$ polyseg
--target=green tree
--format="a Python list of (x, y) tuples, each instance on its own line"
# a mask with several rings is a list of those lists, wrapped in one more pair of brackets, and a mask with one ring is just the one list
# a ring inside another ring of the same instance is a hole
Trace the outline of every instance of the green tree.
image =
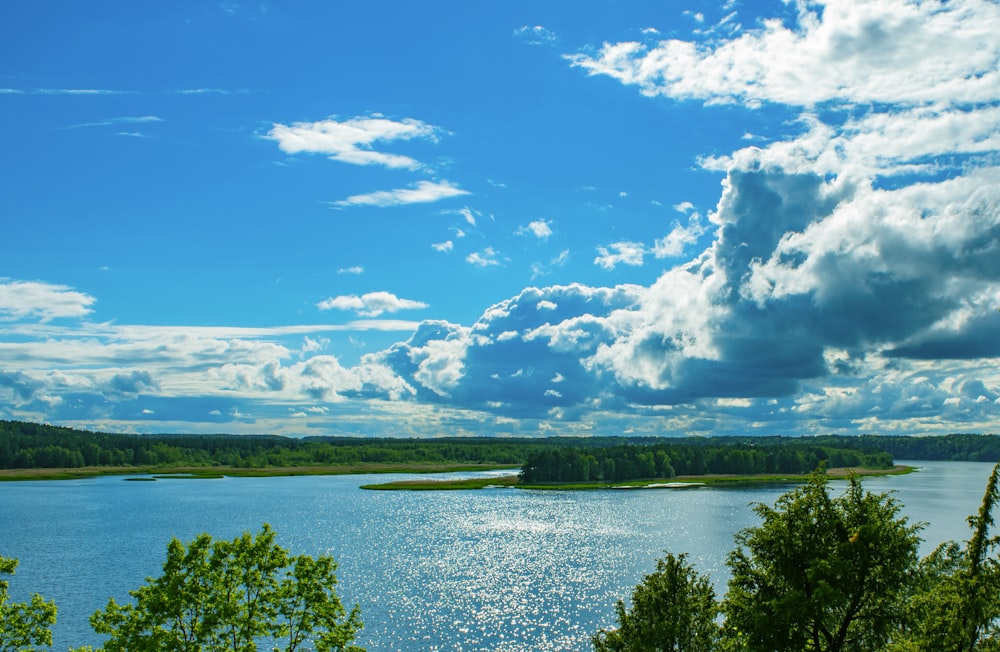
[(763, 520), (759, 526), (747, 528), (736, 535), (737, 547), (727, 559), (733, 575), (722, 607), (726, 616), (725, 635), (733, 645), (749, 650), (794, 651), (881, 650), (887, 645), (901, 618), (902, 600), (917, 562), (918, 526), (911, 526), (899, 515), (900, 505), (887, 495), (864, 492), (858, 478), (852, 477), (844, 495), (833, 497), (821, 469), (812, 475), (808, 483), (781, 496), (773, 508), (758, 503), (754, 509)]
[(668, 553), (665, 558), (657, 560), (655, 572), (646, 576), (633, 590), (631, 609), (627, 609), (623, 601), (619, 600), (616, 605), (618, 628), (599, 632), (591, 638), (596, 652), (708, 652), (714, 648), (719, 636), (719, 628), (715, 621), (719, 611), (713, 590), (707, 578), (699, 574), (687, 563), (685, 554), (677, 556)]
[[(28, 602), (13, 602), (9, 600), (8, 589), (9, 581), (0, 579), (0, 652), (33, 650), (52, 646), (52, 635), (50, 627), (56, 622), (57, 609), (54, 602), (46, 600), (38, 594), (33, 594)], [(19, 560), (0, 556), (0, 575), (14, 575)]]
[(964, 548), (953, 542), (943, 544), (921, 562), (917, 585), (909, 602), (909, 628), (896, 644), (896, 650), (939, 650), (943, 652), (968, 652), (1000, 649), (1000, 560), (989, 554), (1000, 545), (1000, 537), (990, 534), (990, 528), (994, 524), (993, 509), (1000, 500), (1000, 465), (996, 465), (989, 479), (982, 503), (977, 514), (968, 518), (972, 535)]
[(135, 602), (121, 605), (111, 598), (104, 610), (93, 613), (90, 623), (96, 632), (108, 636), (102, 648), (109, 652), (165, 650), (189, 652), (256, 651), (260, 642), (286, 652), (301, 650), (363, 652), (362, 648), (350, 645), (362, 625), (357, 605), (348, 614), (334, 590), (336, 565), (332, 557), (291, 556), (275, 543), (275, 532), (266, 523), (259, 534), (246, 533), (231, 541), (215, 541), (204, 533), (186, 545), (175, 539), (170, 542), (162, 577), (147, 579), (147, 584), (129, 593)]

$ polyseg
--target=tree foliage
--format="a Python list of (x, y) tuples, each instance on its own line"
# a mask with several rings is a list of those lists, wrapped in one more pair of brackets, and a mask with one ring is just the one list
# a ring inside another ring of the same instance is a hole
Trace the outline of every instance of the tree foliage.
[(853, 467), (890, 468), (894, 461), (889, 453), (870, 447), (853, 448), (846, 442), (839, 445), (819, 444), (813, 439), (791, 438), (760, 438), (752, 440), (733, 438), (719, 438), (693, 443), (688, 440), (622, 444), (611, 446), (586, 445), (543, 448), (530, 454), (522, 467), (520, 478), (525, 484), (568, 482), (620, 482), (644, 479), (665, 479), (680, 475), (733, 474), (742, 475), (765, 474), (806, 474), (821, 464), (831, 467)]
[(133, 603), (120, 604), (111, 598), (105, 609), (93, 613), (90, 623), (96, 632), (108, 636), (102, 649), (111, 652), (170, 650), (189, 652), (255, 651), (264, 642), (286, 652), (301, 650), (364, 652), (351, 644), (362, 625), (356, 605), (348, 614), (335, 591), (337, 566), (331, 557), (291, 556), (275, 542), (274, 532), (266, 523), (257, 535), (246, 533), (231, 541), (216, 541), (204, 533), (186, 545), (176, 539), (170, 542), (161, 577), (147, 579), (147, 584), (131, 592)]
[(918, 562), (918, 528), (899, 515), (900, 505), (889, 496), (864, 491), (858, 478), (852, 478), (843, 496), (831, 496), (827, 479), (817, 471), (807, 484), (780, 496), (774, 508), (759, 504), (755, 508), (763, 523), (736, 534), (737, 546), (727, 561), (733, 573), (723, 607), (726, 617), (726, 631), (751, 650), (877, 650), (885, 648), (901, 618), (903, 600), (912, 571)]
[[(32, 595), (29, 602), (14, 602), (10, 600), (8, 592), (9, 584), (8, 580), (0, 580), (0, 652), (33, 650), (51, 646), (52, 642), (51, 626), (55, 624), (57, 611), (55, 603), (37, 594)], [(14, 575), (19, 560), (0, 556), (0, 575)]]
[(909, 600), (908, 625), (898, 638), (895, 650), (938, 650), (945, 652), (1000, 651), (1000, 560), (991, 554), (1000, 544), (1000, 537), (990, 534), (994, 521), (993, 510), (1000, 499), (1000, 465), (996, 465), (990, 477), (978, 513), (968, 518), (972, 534), (964, 548), (953, 542), (943, 544), (921, 562), (917, 574), (917, 581)]
[(48, 425), (14, 421), (0, 421), (0, 469), (33, 468), (130, 467), (205, 467), (222, 466), (240, 469), (257, 469), (278, 467), (390, 465), (395, 464), (475, 464), (519, 465), (534, 449), (554, 445), (533, 440), (503, 440), (492, 438), (445, 438), (432, 440), (422, 439), (331, 437), (321, 438), (298, 438), (278, 436), (236, 435), (145, 435), (98, 433)]
[(719, 628), (715, 621), (719, 610), (713, 590), (706, 576), (698, 574), (686, 560), (686, 555), (675, 556), (668, 553), (664, 558), (657, 560), (655, 572), (645, 576), (633, 592), (630, 610), (621, 599), (616, 603), (617, 629), (599, 631), (592, 639), (596, 652), (709, 652), (714, 649), (719, 637)]

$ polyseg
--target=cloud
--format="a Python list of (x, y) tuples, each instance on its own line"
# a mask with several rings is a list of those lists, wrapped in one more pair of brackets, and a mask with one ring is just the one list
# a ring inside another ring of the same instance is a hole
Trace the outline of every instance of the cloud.
[(187, 95), (221, 95), (244, 94), (250, 92), (246, 89), (233, 90), (220, 88), (194, 88), (192, 89), (182, 89), (174, 92), (178, 94)]
[(553, 268), (564, 267), (570, 260), (570, 251), (567, 249), (561, 251), (557, 256), (551, 259), (547, 263), (537, 262), (533, 263), (531, 267), (532, 273), (532, 279), (549, 274)]
[(148, 115), (146, 116), (126, 116), (106, 119), (101, 121), (84, 123), (70, 126), (68, 129), (119, 125), (126, 124), (144, 124), (165, 122), (161, 117)]
[(545, 240), (552, 235), (551, 222), (547, 220), (536, 220), (531, 222), (526, 226), (519, 226), (515, 233), (518, 235), (531, 235), (541, 240)]
[(627, 241), (623, 241), (597, 247), (598, 254), (593, 263), (607, 270), (613, 270), (619, 263), (631, 266), (642, 266), (644, 262), (644, 256), (647, 252), (645, 247), (642, 243)]
[(454, 212), (463, 217), (463, 218), (470, 226), (475, 227), (477, 224), (477, 216), (481, 216), (481, 213), (467, 207), (465, 207)]
[(656, 258), (679, 257), (684, 253), (686, 247), (697, 242), (698, 238), (704, 234), (706, 230), (701, 221), (699, 213), (692, 213), (689, 217), (686, 227), (676, 222), (670, 233), (663, 238), (657, 239), (653, 248), (653, 253)]
[(114, 392), (122, 394), (136, 394), (159, 389), (159, 385), (148, 371), (134, 370), (126, 374), (123, 373), (114, 375), (109, 382), (109, 386)]
[(306, 153), (326, 154), (333, 160), (358, 165), (379, 165), (390, 168), (420, 169), (424, 166), (414, 159), (404, 155), (386, 153), (373, 149), (373, 145), (401, 141), (419, 139), (437, 142), (442, 132), (439, 128), (414, 119), (392, 120), (378, 115), (366, 117), (356, 117), (341, 121), (330, 119), (314, 122), (297, 122), (290, 125), (274, 124), (266, 137), (277, 142), (281, 150), (289, 154)]
[(943, 4), (935, 2), (829, 0), (798, 3), (798, 15), (791, 24), (777, 18), (764, 20), (760, 27), (719, 42), (697, 43), (669, 38), (652, 46), (637, 42), (606, 43), (595, 57), (588, 54), (567, 55), (569, 62), (593, 75), (608, 75), (626, 84), (638, 86), (644, 94), (719, 102), (739, 102), (752, 106), (763, 102), (810, 107), (829, 101), (848, 104), (937, 102), (970, 104), (992, 101), (1000, 84), (1000, 71), (996, 67), (1000, 46), (995, 35), (1000, 26), (1000, 6), (985, 0), (972, 0)]
[[(312, 339), (309, 334), (374, 330), (414, 332), (417, 323), (385, 319), (352, 321), (347, 324), (258, 328), (120, 325), (79, 322), (64, 327), (45, 322), (13, 322), (0, 339), (0, 402), (7, 417), (131, 431), (140, 419), (156, 432), (219, 431), (213, 424), (232, 422), (252, 424), (244, 414), (273, 412), (273, 405), (295, 405), (321, 394), (333, 400), (377, 386), (380, 396), (398, 397), (408, 392), (403, 382), (374, 363), (355, 366), (342, 377), (332, 371), (332, 365), (318, 361), (307, 367), (322, 349), (326, 338)], [(261, 423), (259, 432), (281, 432), (280, 418)]]
[(343, 274), (360, 275), (364, 273), (364, 268), (361, 266), (353, 266), (351, 267), (338, 269), (337, 274)]
[(0, 371), (0, 389), (6, 389), (18, 404), (22, 404), (34, 398), (37, 393), (44, 387), (43, 383), (22, 372)]
[[(288, 414), (304, 414), (341, 432), (562, 434), (769, 433), (988, 431), (995, 428), (1000, 386), (1000, 89), (997, 68), (1000, 6), (982, 1), (925, 2), (832, 0), (788, 5), (794, 14), (763, 20), (746, 31), (735, 13), (691, 40), (615, 43), (570, 57), (570, 64), (670, 101), (730, 104), (731, 116), (777, 107), (787, 120), (781, 136), (739, 141), (740, 149), (704, 156), (698, 164), (724, 178), (716, 205), (701, 214), (690, 201), (677, 203), (679, 219), (654, 243), (625, 240), (598, 247), (597, 266), (642, 265), (649, 253), (664, 261), (692, 252), (694, 257), (666, 264), (652, 285), (529, 287), (485, 309), (472, 324), (363, 318), (346, 324), (270, 328), (128, 326), (88, 323), (95, 298), (63, 285), (0, 280), (0, 402), (6, 415), (64, 421), (174, 424), (217, 431), (216, 423), (255, 419), (246, 429), (277, 432), (287, 428)], [(366, 124), (360, 137), (340, 136), (345, 120), (328, 134), (302, 122), (300, 150), (419, 169), (419, 162), (382, 151), (405, 138)], [(321, 333), (375, 330), (397, 331), (403, 340), (349, 364), (323, 352)], [(332, 297), (317, 307), (348, 310), (370, 317), (427, 306), (386, 293)], [(426, 182), (411, 189), (355, 196), (339, 205), (389, 205), (467, 193), (456, 186)], [(465, 258), (472, 265), (495, 267), (505, 260), (490, 246)], [(386, 120), (417, 139), (434, 141), (439, 133), (418, 135), (421, 126)], [(520, 227), (519, 234), (542, 238), (550, 222)], [(532, 270), (537, 275), (569, 260), (569, 250)], [(467, 208), (457, 213), (473, 226), (480, 214)], [(452, 251), (451, 239), (433, 247)], [(324, 137), (339, 145), (323, 150)]]
[(375, 317), (387, 312), (394, 313), (403, 310), (425, 309), (429, 305), (422, 302), (400, 298), (388, 292), (381, 291), (368, 293), (360, 296), (354, 295), (346, 295), (328, 298), (316, 305), (321, 310), (328, 310), (332, 309), (353, 311), (362, 316)]
[(73, 95), (88, 96), (134, 94), (136, 91), (130, 91), (102, 89), (75, 89), (53, 88), (34, 88), (32, 89), (4, 89), (4, 92), (16, 94), (41, 95)]
[(546, 45), (553, 44), (557, 39), (556, 35), (551, 31), (541, 26), (532, 26), (524, 25), (514, 30), (514, 36), (520, 39), (530, 45)]
[(450, 240), (439, 243), (435, 243), (431, 245), (434, 250), (440, 252), (448, 252), (453, 250), (455, 244)]
[(45, 322), (58, 318), (83, 318), (92, 312), (91, 307), (96, 301), (94, 297), (74, 290), (68, 286), (28, 281), (16, 281), (0, 278), (0, 320), (16, 320), (32, 318)]
[(340, 400), (340, 394), (344, 392), (361, 390), (361, 383), (358, 377), (343, 367), (335, 357), (323, 355), (313, 357), (303, 365), (297, 375), (303, 391), (312, 398), (327, 401)]
[(498, 266), (501, 264), (498, 258), (498, 253), (493, 247), (486, 247), (483, 251), (470, 253), (466, 258), (466, 262), (472, 265), (485, 268), (486, 267)]
[[(752, 422), (790, 433), (842, 431), (948, 431), (958, 423), (987, 428), (1000, 388), (995, 362), (1000, 355), (1000, 197), (1000, 170), (987, 158), (949, 178), (883, 187), (847, 172), (840, 176), (817, 172), (810, 148), (800, 148), (780, 159), (766, 150), (750, 149), (731, 157), (719, 203), (709, 216), (712, 240), (694, 260), (666, 270), (652, 286), (605, 289), (577, 286), (530, 289), (489, 309), (468, 332), (457, 326), (423, 331), (421, 339), (400, 346), (385, 362), (421, 396), (455, 407), (559, 422), (592, 421), (602, 415), (643, 414), (689, 432), (740, 431)], [(656, 244), (668, 253), (710, 231), (690, 204), (682, 204), (689, 221)], [(598, 259), (610, 268), (629, 259), (637, 263), (648, 250), (641, 242), (609, 244)], [(400, 354), (416, 347), (426, 374), (417, 376), (412, 357)], [(547, 385), (557, 378), (563, 380), (558, 391)]]
[(448, 198), (471, 194), (466, 191), (447, 181), (438, 182), (420, 181), (411, 188), (397, 189), (350, 196), (346, 199), (334, 202), (333, 205), (338, 207), (361, 206), (387, 207), (417, 203), (426, 203), (433, 202)]
[[(589, 395), (596, 384), (580, 360), (606, 337), (610, 328), (605, 321), (615, 310), (635, 303), (637, 288), (628, 285), (613, 289), (590, 288), (580, 285), (527, 289), (517, 296), (490, 307), (471, 328), (440, 322), (426, 322), (409, 340), (373, 357), (384, 364), (416, 390), (416, 397), (451, 405), (503, 413), (511, 416), (544, 415), (554, 406), (571, 404)], [(561, 383), (559, 397), (546, 392), (554, 382)]]

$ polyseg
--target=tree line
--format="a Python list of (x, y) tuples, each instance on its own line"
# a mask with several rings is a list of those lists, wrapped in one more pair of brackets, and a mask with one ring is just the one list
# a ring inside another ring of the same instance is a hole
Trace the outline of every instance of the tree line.
[(770, 474), (805, 474), (822, 464), (830, 468), (843, 467), (890, 468), (894, 459), (888, 452), (871, 448), (844, 448), (816, 445), (809, 439), (768, 439), (761, 441), (738, 440), (720, 444), (702, 443), (697, 444), (666, 442), (598, 447), (566, 447), (541, 450), (529, 455), (520, 472), (520, 480), (526, 484), (558, 482), (619, 482), (635, 480), (666, 479), (681, 475), (732, 474), (743, 475)]
[(368, 464), (395, 464), (478, 463), (519, 466), (534, 447), (544, 445), (537, 441), (478, 438), (421, 439), (365, 438), (296, 438), (277, 436), (225, 435), (141, 435), (98, 433), (62, 427), (16, 421), (0, 421), (0, 469), (34, 468), (129, 467), (203, 467), (220, 466), (243, 469), (314, 466), (352, 466)]
[(895, 459), (994, 461), (1000, 458), (1000, 436), (963, 434), (928, 437), (891, 436), (753, 437), (659, 437), (441, 438), (425, 439), (338, 437), (290, 437), (267, 435), (143, 435), (104, 433), (19, 421), (0, 421), (0, 469), (111, 467), (226, 467), (240, 469), (259, 469), (279, 467), (432, 464), (489, 464), (523, 466), (535, 481), (590, 481), (712, 473), (807, 473), (825, 459), (828, 466), (885, 466)]
[(916, 460), (971, 461), (995, 463), (1000, 458), (1000, 435), (964, 434), (951, 434), (946, 436), (875, 436), (869, 435), (861, 437), (859, 441), (880, 447), (889, 452), (897, 459)]

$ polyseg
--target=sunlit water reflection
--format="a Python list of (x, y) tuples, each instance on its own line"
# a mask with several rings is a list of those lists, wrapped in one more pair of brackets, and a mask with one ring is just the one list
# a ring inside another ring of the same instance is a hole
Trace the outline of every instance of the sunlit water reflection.
[[(372, 651), (534, 652), (589, 649), (590, 635), (613, 622), (613, 603), (630, 591), (664, 551), (686, 552), (698, 569), (711, 575), (718, 593), (723, 593), (729, 575), (724, 562), (735, 532), (756, 522), (750, 502), (772, 503), (788, 487), (584, 492), (496, 490), (447, 492), (372, 492), (359, 490), (361, 483), (389, 481), (397, 476), (318, 477), (129, 482), (114, 478), (74, 481), (0, 484), (0, 554), (22, 559), (11, 588), (16, 600), (35, 590), (56, 601), (60, 609), (54, 649), (99, 641), (88, 628), (87, 616), (113, 596), (121, 601), (148, 576), (158, 574), (170, 536), (187, 540), (204, 531), (228, 539), (268, 521), (277, 531), (280, 543), (296, 554), (330, 553), (339, 561), (340, 592), (347, 604), (359, 603), (366, 626), (358, 642)], [(894, 491), (912, 520), (926, 522), (924, 554), (940, 541), (967, 537), (964, 518), (978, 507), (991, 465), (968, 463), (926, 463), (922, 473), (865, 481), (873, 491)]]

